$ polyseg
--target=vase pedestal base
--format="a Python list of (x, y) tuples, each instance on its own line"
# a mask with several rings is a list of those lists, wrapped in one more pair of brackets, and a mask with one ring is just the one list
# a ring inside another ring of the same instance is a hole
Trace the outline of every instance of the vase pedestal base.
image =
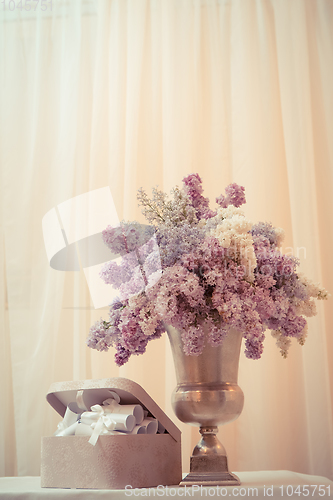
[(201, 485), (204, 486), (235, 486), (241, 484), (239, 479), (236, 475), (229, 472), (228, 468), (226, 455), (192, 455), (190, 463), (190, 472), (180, 483), (181, 486)]
[(241, 484), (239, 479), (236, 475), (229, 472), (225, 472), (215, 473), (209, 472), (203, 473), (191, 472), (178, 484), (181, 486), (190, 486), (194, 485), (211, 486), (238, 486)]
[(241, 484), (239, 478), (235, 475), (229, 472), (226, 452), (223, 446), (217, 438), (216, 434), (218, 430), (217, 426), (207, 426), (202, 425), (200, 428), (201, 439), (194, 449), (190, 461), (190, 472), (179, 484), (183, 486), (187, 485), (218, 486), (232, 486)]

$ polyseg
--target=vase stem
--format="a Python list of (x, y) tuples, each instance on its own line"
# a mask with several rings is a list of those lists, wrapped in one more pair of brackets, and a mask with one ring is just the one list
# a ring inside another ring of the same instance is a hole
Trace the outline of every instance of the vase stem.
[(200, 441), (195, 447), (193, 451), (192, 456), (207, 455), (224, 455), (226, 454), (225, 450), (223, 446), (219, 441), (216, 436), (218, 429), (216, 426), (209, 427), (201, 426), (199, 431), (202, 436)]

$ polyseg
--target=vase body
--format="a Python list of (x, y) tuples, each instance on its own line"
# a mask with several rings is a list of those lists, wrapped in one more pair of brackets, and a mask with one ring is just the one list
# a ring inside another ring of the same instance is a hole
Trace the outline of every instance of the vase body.
[(165, 325), (170, 342), (176, 371), (177, 385), (172, 395), (172, 406), (177, 417), (183, 422), (200, 427), (201, 439), (192, 452), (190, 473), (180, 484), (225, 485), (240, 484), (239, 479), (228, 471), (227, 456), (224, 448), (217, 438), (218, 426), (235, 420), (240, 414), (243, 408), (244, 400), (243, 392), (237, 384), (238, 378), (238, 370), (242, 333), (236, 330), (230, 330), (220, 346), (214, 347), (207, 342), (201, 355), (197, 356), (189, 356), (184, 353), (180, 332), (169, 325)]

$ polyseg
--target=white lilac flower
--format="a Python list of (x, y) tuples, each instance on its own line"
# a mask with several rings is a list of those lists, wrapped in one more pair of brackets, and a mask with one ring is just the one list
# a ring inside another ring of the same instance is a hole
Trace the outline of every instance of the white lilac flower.
[(276, 341), (277, 346), (280, 350), (281, 354), (285, 359), (287, 357), (289, 348), (291, 344), (291, 340), (290, 338), (285, 336), (278, 330), (275, 330), (271, 331), (272, 336), (276, 339)]
[(324, 300), (330, 297), (330, 295), (327, 290), (326, 290), (317, 283), (315, 283), (308, 278), (302, 273), (298, 272), (298, 277), (303, 284), (306, 288), (307, 293), (309, 297), (313, 297), (319, 299)]

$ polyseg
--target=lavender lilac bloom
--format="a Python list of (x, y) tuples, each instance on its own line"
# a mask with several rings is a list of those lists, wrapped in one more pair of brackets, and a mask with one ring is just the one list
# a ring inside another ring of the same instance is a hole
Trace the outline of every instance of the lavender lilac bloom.
[(315, 299), (328, 299), (327, 291), (309, 280), (297, 271), (298, 261), (295, 257), (282, 254), (279, 249), (284, 232), (268, 223), (251, 224), (239, 207), (246, 202), (243, 187), (233, 183), (216, 200), (218, 206), (216, 211), (209, 209), (209, 200), (203, 196), (202, 180), (197, 173), (184, 177), (182, 189), (174, 188), (170, 199), (161, 191), (154, 189), (152, 199), (141, 189), (138, 194), (138, 200), (151, 227), (133, 223), (123, 223), (117, 228), (108, 227), (103, 233), (103, 239), (112, 252), (123, 256), (121, 264), (111, 261), (104, 265), (100, 274), (103, 281), (118, 290), (119, 297), (112, 302), (108, 321), (100, 320), (91, 327), (87, 342), (88, 346), (104, 352), (112, 346), (116, 349), (115, 361), (120, 367), (133, 355), (145, 352), (148, 341), (160, 337), (164, 331), (164, 321), (181, 331), (184, 352), (188, 355), (200, 355), (206, 342), (218, 347), (233, 328), (241, 330), (245, 339), (245, 353), (248, 358), (259, 359), (262, 355), (266, 329), (270, 330), (283, 356), (286, 357), (293, 337), (303, 346), (307, 332), (307, 324), (304, 316), (316, 315)]

